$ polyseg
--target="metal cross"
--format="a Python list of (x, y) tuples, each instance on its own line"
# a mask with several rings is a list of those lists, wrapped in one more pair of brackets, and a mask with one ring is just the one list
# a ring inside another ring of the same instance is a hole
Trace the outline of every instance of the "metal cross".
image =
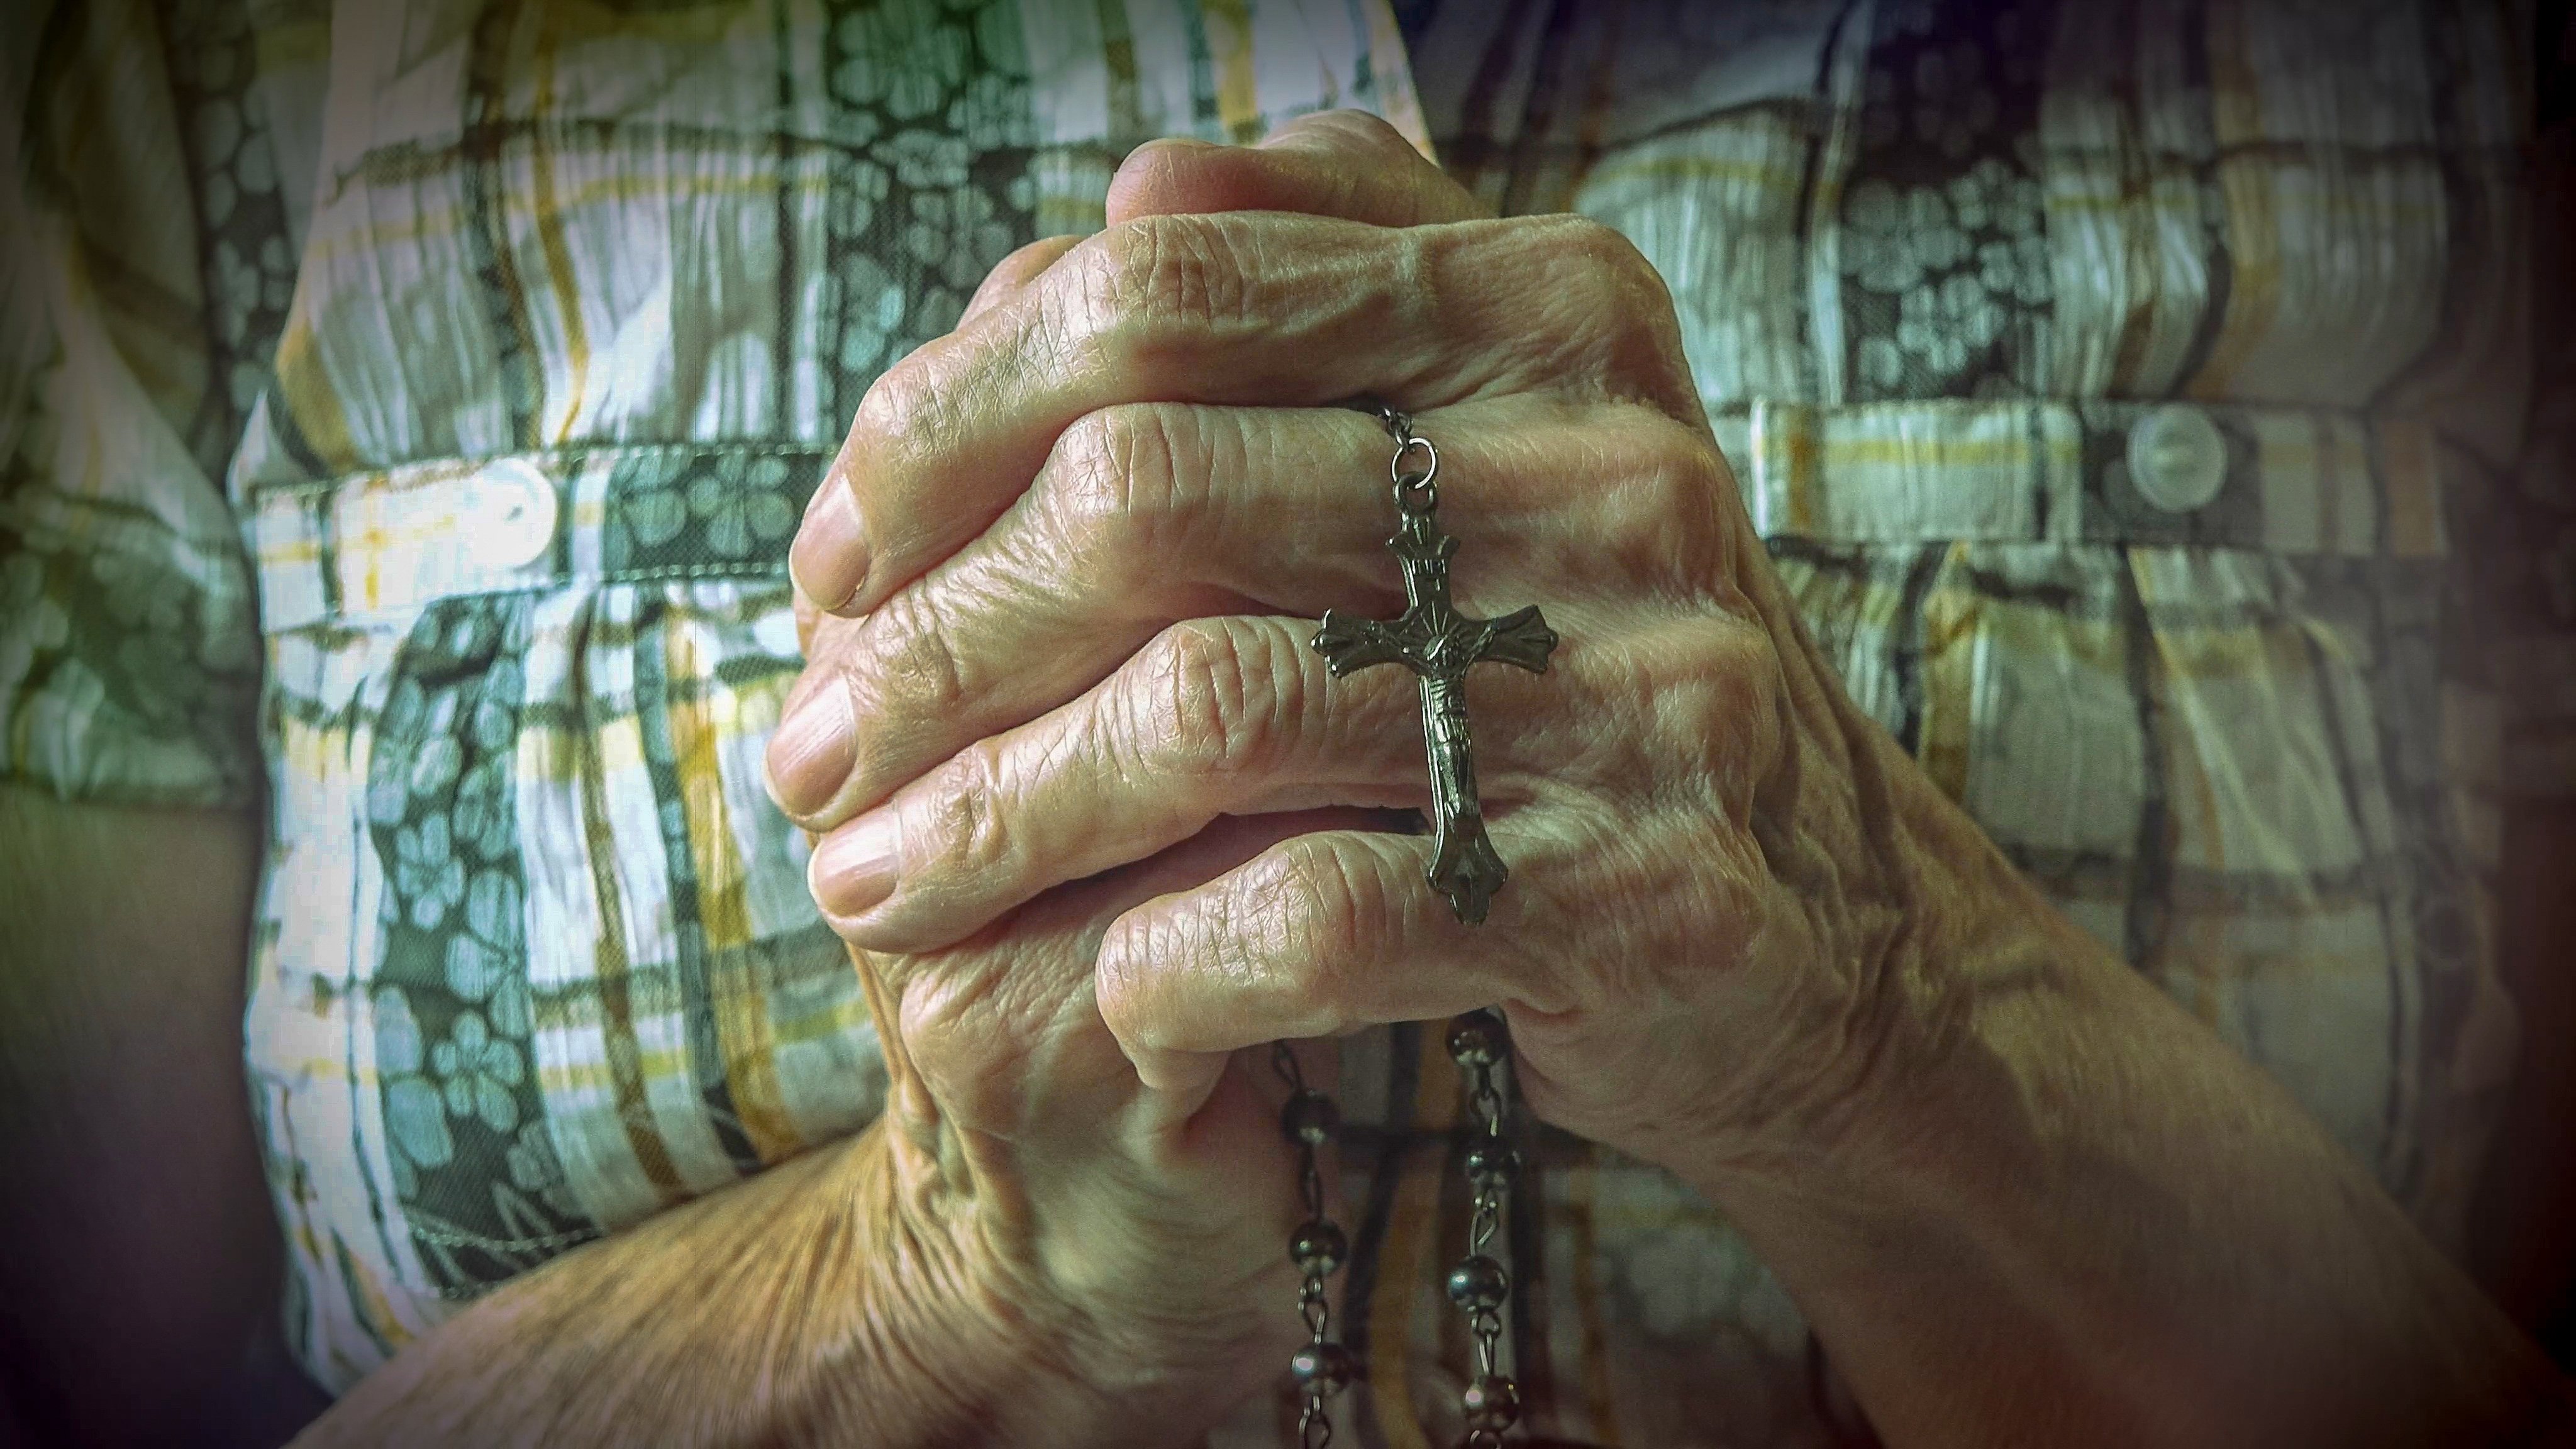
[[(1417, 678), (1431, 782), (1435, 856), (1425, 875), (1463, 923), (1480, 924), (1509, 873), (1486, 834), (1478, 796), (1464, 689), (1466, 671), (1488, 659), (1542, 674), (1558, 639), (1534, 605), (1494, 620), (1459, 615), (1450, 598), (1449, 563), (1458, 541), (1442, 532), (1436, 520), (1438, 455), (1429, 442), (1413, 434), (1404, 415), (1385, 409), (1381, 416), (1398, 445), (1391, 469), (1401, 524), (1387, 545), (1401, 563), (1409, 608), (1395, 621), (1352, 619), (1328, 609), (1312, 642), (1336, 678), (1370, 666), (1395, 662), (1409, 668)], [(1418, 475), (1402, 472), (1406, 457), (1418, 449), (1429, 461)]]

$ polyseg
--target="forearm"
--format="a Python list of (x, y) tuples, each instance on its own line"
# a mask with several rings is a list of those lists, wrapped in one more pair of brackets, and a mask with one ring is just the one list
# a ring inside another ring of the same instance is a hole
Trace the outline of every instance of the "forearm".
[(593, 1445), (863, 1445), (883, 1449), (911, 1446), (1108, 1444), (1111, 1405), (1075, 1380), (1048, 1349), (1050, 1328), (1023, 1320), (974, 1268), (946, 1213), (920, 1210), (941, 1189), (910, 1168), (882, 1125), (850, 1142), (817, 1151), (569, 1256), (495, 1291), (373, 1373), (304, 1436), (298, 1446)]
[(1893, 813), (1917, 863), (1914, 928), (1894, 939), (1884, 989), (1891, 1004), (1867, 1074), (1819, 1125), (1823, 1151), (1702, 1163), (1694, 1174), (1784, 1277), (1890, 1443), (2336, 1444), (2519, 1441), (2559, 1410), (2561, 1387), (2537, 1355), (2285, 1092), (2038, 899), (1963, 818), (1919, 781), (1894, 770)]

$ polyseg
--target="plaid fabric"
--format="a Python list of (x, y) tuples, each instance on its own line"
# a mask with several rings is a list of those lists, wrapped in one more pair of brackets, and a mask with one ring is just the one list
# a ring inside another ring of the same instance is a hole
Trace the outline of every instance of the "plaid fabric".
[[(1164, 133), (1243, 140), (1300, 111), (1365, 105), (1420, 131), (1392, 21), (1355, 3), (1028, 5), (869, 0), (577, 10), (521, 0), (433, 0), (391, 17), (294, 0), (174, 0), (19, 14), (15, 105), (43, 174), (7, 178), (44, 226), (11, 242), (8, 393), (8, 769), (77, 797), (238, 806), (255, 798), (264, 745), (273, 838), (251, 971), (248, 1064), (292, 1264), (289, 1327), (310, 1371), (342, 1388), (479, 1292), (570, 1248), (864, 1125), (879, 1107), (883, 1071), (854, 975), (805, 894), (801, 841), (760, 789), (761, 749), (798, 667), (783, 548), (867, 383), (914, 344), (948, 330), (989, 266), (1037, 234), (1098, 227), (1106, 182), (1127, 148)], [(195, 232), (140, 224), (157, 192), (194, 198)], [(150, 36), (147, 66), (118, 47)]]
[[(801, 505), (875, 372), (952, 321), (986, 266), (1028, 237), (1094, 227), (1117, 158), (1155, 134), (1243, 139), (1300, 110), (1355, 103), (1436, 138), (1451, 169), (1504, 210), (1583, 209), (1633, 236), (1669, 281), (1712, 418), (1791, 587), (1857, 696), (2070, 912), (2291, 1087), (2441, 1239), (2453, 1239), (2512, 1032), (2487, 963), (2487, 894), (2505, 785), (2576, 788), (2573, 561), (2561, 383), (2532, 431), (2530, 92), (2512, 6), (2264, 0), (1795, 0), (1398, 6), (1335, 0), (842, 0), (560, 8), (535, 0), (417, 0), (400, 22), (321, 0), (101, 0), (10, 12), (0, 182), (30, 224), (0, 232), (0, 769), (73, 798), (242, 806), (266, 779), (273, 840), (253, 961), (248, 1050), (306, 1365), (341, 1388), (495, 1282), (868, 1121), (883, 1083), (863, 1003), (803, 891), (801, 844), (758, 787), (760, 750), (798, 663), (780, 555)], [(1856, 1428), (1794, 1306), (1717, 1214), (1660, 1172), (1542, 1130), (1509, 1220), (1528, 1308), (1508, 1346), (1540, 1432), (1597, 1444), (1823, 1444)], [(1343, 1420), (1361, 1445), (1448, 1443), (1467, 1352), (1436, 1272), (1462, 1250), (1455, 1074), (1433, 1032), (1399, 1026), (1346, 1049), (1349, 1339), (1371, 1370)], [(1250, 1405), (1217, 1444), (1294, 1443), (1286, 1399)]]
[[(2534, 535), (2464, 524), (2537, 471), (2524, 432), (2532, 386), (2529, 53), (2514, 6), (2197, 0), (1764, 0), (1732, 6), (1432, 4), (1401, 6), (1435, 140), (1450, 170), (1504, 210), (1578, 209), (1624, 230), (1665, 275), (1710, 415), (1784, 576), (1853, 692), (2063, 908), (2288, 1086), (2441, 1241), (2455, 1243), (2513, 1041), (2488, 942), (2507, 708), (2528, 738), (2548, 738), (2542, 690), (2494, 670), (2492, 655), (2562, 651), (2576, 608), (2533, 609)], [(1549, 1132), (1512, 1205), (1531, 1307), (1513, 1345), (1538, 1430), (1586, 1443), (1825, 1444), (1867, 1436), (1786, 1295), (1717, 1213), (1653, 1169)], [(1379, 1374), (1363, 1443), (1444, 1443), (1464, 1354), (1449, 1306), (1420, 1285), (1457, 1246), (1452, 1079), (1434, 1044), (1405, 1034), (1354, 1074), (1356, 1115), (1391, 1125), (1354, 1169), (1353, 1321)], [(2575, 784), (2524, 749), (2516, 786)], [(2155, 443), (2185, 431), (2206, 443), (2181, 465)], [(1439, 1362), (1393, 1397), (1386, 1369)], [(2496, 601), (2490, 578), (2524, 580), (2521, 607)]]

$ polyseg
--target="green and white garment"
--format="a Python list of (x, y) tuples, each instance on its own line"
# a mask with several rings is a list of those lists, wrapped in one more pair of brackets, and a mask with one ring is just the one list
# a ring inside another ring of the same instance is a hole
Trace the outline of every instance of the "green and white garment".
[[(1095, 226), (1118, 157), (1158, 134), (1244, 140), (1301, 111), (1355, 105), (1387, 114), (1502, 210), (1581, 209), (1631, 234), (1669, 280), (1707, 403), (1759, 526), (1853, 690), (2069, 911), (2286, 1082), (2437, 1236), (2452, 1242), (2511, 1044), (2486, 927), (2507, 731), (2524, 784), (2576, 789), (2576, 703), (2547, 688), (2576, 650), (2576, 499), (2530, 457), (2530, 85), (2512, 7), (2417, 0), (1860, 0), (1402, 5), (1375, 0), (420, 0), (55, 0), (6, 20), (0, 340), (0, 771), (72, 799), (269, 811), (246, 1051), (291, 1271), (290, 1328), (303, 1363), (335, 1390), (515, 1273), (865, 1125), (881, 1103), (882, 1063), (845, 957), (806, 899), (801, 842), (760, 788), (761, 750), (799, 663), (782, 560), (792, 527), (870, 378), (953, 321), (983, 271), (1021, 241)], [(1548, 1133), (1509, 1217), (1531, 1302), (1509, 1346), (1540, 1432), (1602, 1445), (1822, 1444), (1855, 1431), (1792, 1304), (1710, 1207), (1657, 1171)], [(1436, 1283), (1464, 1225), (1452, 1069), (1429, 1033), (1397, 1027), (1347, 1048), (1350, 1339), (1372, 1376), (1341, 1417), (1360, 1445), (1448, 1443), (1466, 1347)], [(1286, 1401), (1252, 1404), (1218, 1444), (1285, 1443)]]

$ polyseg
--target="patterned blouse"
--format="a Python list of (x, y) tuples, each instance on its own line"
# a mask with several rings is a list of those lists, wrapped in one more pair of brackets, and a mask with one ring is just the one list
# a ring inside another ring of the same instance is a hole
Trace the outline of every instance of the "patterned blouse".
[[(8, 9), (0, 185), (0, 776), (72, 799), (267, 810), (246, 1042), (256, 1114), (292, 1266), (287, 1321), (308, 1372), (340, 1390), (496, 1283), (868, 1122), (884, 1079), (853, 973), (804, 892), (801, 840), (764, 798), (761, 750), (799, 663), (782, 561), (788, 535), (870, 378), (951, 323), (988, 266), (1031, 237), (1094, 228), (1118, 158), (1158, 134), (1241, 140), (1322, 106), (1386, 114), (1503, 211), (1580, 209), (1631, 235), (1668, 278), (1708, 410), (1779, 564), (1856, 696), (2068, 911), (2291, 1088), (2440, 1241), (2455, 1243), (2514, 1033), (2488, 952), (2503, 790), (2576, 790), (2576, 566), (2576, 396), (2534, 396), (2533, 75), (2511, 0), (1634, 0), (1623, 6), (1300, 0), (450, 0), (99, 0)], [(1656, 1169), (1544, 1132), (1508, 1219), (1529, 1300), (1509, 1342), (1540, 1433), (1600, 1445), (1824, 1445), (1861, 1432), (1790, 1300), (1712, 1208)], [(1400, 1026), (1347, 1049), (1350, 1337), (1372, 1379), (1344, 1415), (1359, 1444), (1449, 1443), (1465, 1346), (1435, 1283), (1463, 1227), (1454, 1072), (1431, 1033)], [(1262, 1401), (1214, 1442), (1281, 1443), (1282, 1403)]]

